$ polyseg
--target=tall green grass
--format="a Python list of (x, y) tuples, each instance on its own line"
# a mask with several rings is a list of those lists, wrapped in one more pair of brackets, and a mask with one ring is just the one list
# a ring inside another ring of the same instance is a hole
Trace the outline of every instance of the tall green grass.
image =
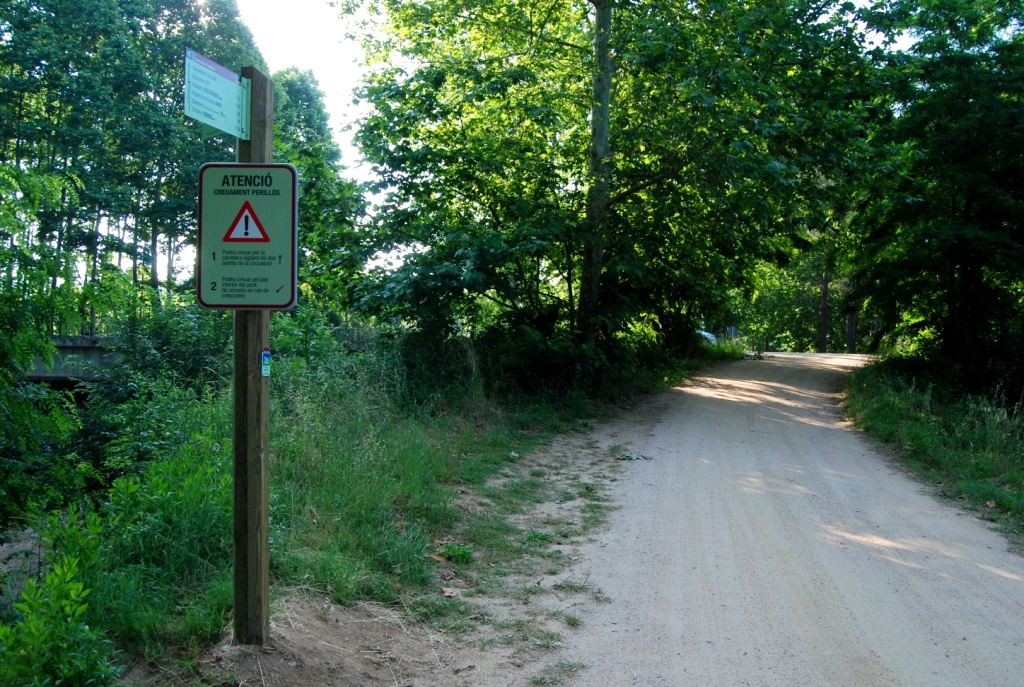
[(176, 404), (165, 406), (168, 426), (174, 429), (175, 439), (167, 443), (168, 449), (143, 467), (140, 472), (117, 478), (98, 509), (103, 531), (97, 536), (97, 563), (83, 575), (92, 592), (87, 616), (95, 627), (102, 627), (121, 647), (150, 656), (161, 656), (171, 647), (198, 646), (219, 636), (232, 601), (231, 574), (232, 532), (230, 414), (229, 399), (222, 395), (181, 395)]
[[(520, 553), (531, 536), (508, 522), (508, 515), (543, 496), (547, 487), (538, 478), (513, 481), (495, 500), (502, 512), (470, 515), (454, 507), (458, 489), (482, 489), (489, 479), (550, 434), (576, 428), (595, 411), (581, 393), (493, 402), (486, 396), (470, 356), (457, 348), (430, 379), (428, 359), (410, 367), (401, 346), (381, 343), (367, 353), (347, 355), (321, 330), (313, 336), (297, 337), (294, 354), (276, 357), (271, 378), (270, 447), (270, 558), (273, 589), (304, 587), (321, 591), (340, 604), (360, 599), (402, 601), (422, 615), (452, 608), (450, 601), (426, 602), (422, 594), (434, 577), (438, 539), (450, 541), (443, 554), (450, 560), (471, 559), (475, 550), (509, 547)], [(141, 392), (118, 407), (117, 435), (99, 449), (97, 464), (117, 477), (100, 493), (63, 513), (40, 516), (34, 525), (49, 545), (40, 569), (63, 565), (50, 596), (74, 593), (86, 634), (73, 624), (81, 651), (108, 651), (110, 639), (123, 659), (195, 655), (228, 628), (232, 602), (232, 406), (229, 390), (184, 388), (163, 377), (152, 380), (160, 399)], [(1, 644), (23, 646), (33, 618), (0, 603)], [(105, 681), (114, 674), (102, 660), (96, 664)], [(56, 638), (51, 648), (74, 645)]]
[(388, 601), (402, 585), (424, 584), (430, 573), (423, 555), (432, 534), (450, 525), (456, 512), (451, 508), (452, 491), (444, 484), (452, 478), (452, 453), (437, 434), (445, 429), (443, 423), (401, 406), (402, 379), (396, 377), (396, 368), (371, 361), (338, 357), (319, 365), (307, 365), (295, 360), (287, 365), (274, 383), (271, 477), (272, 554), (275, 573), (283, 584), (321, 586), (339, 602), (369, 596)]
[[(383, 346), (379, 353), (353, 356), (338, 352), (311, 360), (304, 355), (276, 360), (271, 380), (270, 517), (271, 574), (274, 587), (308, 587), (322, 591), (341, 603), (363, 598), (389, 602), (430, 582), (434, 564), (426, 554), (434, 539), (455, 528), (459, 514), (452, 504), (458, 484), (483, 482), (515, 452), (544, 435), (533, 426), (525, 433), (517, 417), (490, 404), (477, 393), (452, 394), (433, 405), (407, 388), (402, 366)], [(154, 658), (194, 653), (219, 637), (228, 624), (232, 601), (231, 393), (167, 393), (161, 398), (162, 441), (128, 427), (115, 444), (127, 454), (145, 453), (147, 460), (134, 465), (85, 508), (39, 518), (36, 528), (49, 543), (49, 559), (78, 561), (69, 574), (89, 594), (82, 621), (114, 642), (124, 655)], [(20, 615), (10, 610), (0, 623), (18, 623)]]
[(898, 359), (874, 364), (853, 373), (848, 389), (848, 410), (857, 423), (875, 437), (894, 446), (900, 458), (926, 479), (941, 484), (944, 495), (965, 500), (991, 517), (1014, 527), (1024, 525), (1024, 423), (1019, 406), (1007, 407), (999, 397), (989, 398), (965, 393), (951, 382)]

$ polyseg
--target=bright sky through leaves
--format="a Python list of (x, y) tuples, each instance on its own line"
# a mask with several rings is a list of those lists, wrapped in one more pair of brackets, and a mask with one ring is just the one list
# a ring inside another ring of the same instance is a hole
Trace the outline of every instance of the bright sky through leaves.
[(331, 124), (343, 154), (343, 164), (351, 170), (357, 166), (358, 156), (351, 144), (352, 132), (343, 131), (358, 115), (352, 103), (352, 90), (357, 85), (360, 73), (361, 49), (356, 43), (345, 39), (345, 24), (338, 9), (330, 6), (327, 0), (290, 0), (286, 3), (275, 0), (237, 0), (242, 20), (252, 31), (255, 41), (268, 64), (271, 73), (291, 67), (313, 71), (325, 96), (325, 106), (331, 118)]

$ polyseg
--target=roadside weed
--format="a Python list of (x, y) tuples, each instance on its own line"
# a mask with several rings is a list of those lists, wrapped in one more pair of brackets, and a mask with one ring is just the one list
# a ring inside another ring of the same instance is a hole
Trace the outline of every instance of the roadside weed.
[(585, 665), (578, 662), (559, 662), (551, 666), (547, 667), (543, 672), (530, 678), (529, 685), (540, 687), (555, 686), (565, 684), (565, 680), (569, 679), (577, 673), (585, 669)]
[(999, 400), (968, 395), (941, 379), (928, 381), (905, 370), (906, 363), (897, 359), (874, 364), (853, 372), (848, 387), (848, 410), (859, 426), (877, 438), (896, 447), (899, 458), (926, 480), (940, 485), (944, 495), (964, 501), (980, 511), (984, 518), (999, 522), (1019, 538), (1024, 536), (1024, 421), (1019, 407), (1009, 411)]
[(473, 561), (473, 551), (472, 547), (451, 543), (447, 543), (443, 545), (442, 556), (452, 562), (461, 565), (467, 565)]

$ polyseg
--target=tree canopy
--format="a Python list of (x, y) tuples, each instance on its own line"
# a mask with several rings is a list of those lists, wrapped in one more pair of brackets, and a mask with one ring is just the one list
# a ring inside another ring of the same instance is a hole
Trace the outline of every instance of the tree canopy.
[[(378, 24), (364, 35), (370, 71), (359, 94), (367, 108), (356, 137), (378, 176), (372, 213), (359, 187), (346, 179), (315, 76), (292, 68), (277, 74), (276, 157), (299, 167), (302, 303), (336, 312), (352, 308), (439, 338), (466, 337), (514, 369), (545, 365), (564, 380), (627, 360), (633, 337), (647, 337), (666, 350), (693, 345), (697, 327), (748, 333), (753, 344), (821, 350), (899, 348), (927, 351), (972, 369), (999, 369), (1024, 335), (1020, 322), (1021, 55), (1020, 2), (884, 0), (868, 6), (834, 0), (748, 0), (744, 2), (588, 0), (388, 0), (370, 8)], [(87, 0), (14, 0), (0, 8), (0, 137), (2, 325), (7, 369), (36, 349), (46, 352), (45, 335), (112, 329), (124, 313), (159, 306), (162, 295), (189, 288), (190, 267), (177, 260), (194, 241), (195, 170), (204, 162), (232, 159), (232, 139), (204, 133), (181, 115), (182, 56), (187, 45), (234, 69), (263, 61), (232, 0)], [(23, 324), (40, 335), (25, 346)]]
[(893, 150), (892, 173), (871, 185), (871, 203), (865, 216), (857, 279), (879, 326), (878, 333), (895, 335), (944, 357), (983, 379), (1014, 357), (1021, 340), (1021, 273), (1024, 250), (1021, 217), (1024, 170), (1024, 130), (1020, 113), (1024, 91), (1024, 34), (1020, 33), (1021, 3), (949, 2), (919, 7), (910, 3), (894, 3), (883, 18), (917, 39), (910, 49), (894, 54), (882, 65), (888, 87), (880, 94), (893, 116), (878, 138)]
[(748, 286), (760, 260), (776, 258), (823, 228), (839, 182), (857, 173), (865, 128), (863, 112), (870, 99), (870, 67), (852, 5), (845, 3), (776, 2), (730, 4), (677, 2), (505, 2), (388, 2), (385, 38), (374, 47), (378, 65), (362, 94), (372, 108), (358, 135), (366, 156), (376, 163), (385, 197), (376, 228), (380, 249), (409, 252), (401, 269), (380, 273), (362, 288), (367, 304), (451, 331), (493, 329), (528, 341), (614, 348), (615, 339), (639, 323), (649, 323), (662, 335), (687, 340), (696, 324), (725, 322), (729, 291)]

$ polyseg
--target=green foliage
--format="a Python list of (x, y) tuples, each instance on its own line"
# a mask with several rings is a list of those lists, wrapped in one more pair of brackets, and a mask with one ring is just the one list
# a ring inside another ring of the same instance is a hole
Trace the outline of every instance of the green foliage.
[(858, 275), (858, 289), (890, 345), (900, 340), (929, 344), (928, 353), (962, 369), (964, 382), (978, 392), (1014, 374), (1016, 388), (1023, 386), (1019, 374), (1012, 373), (1022, 340), (1021, 322), (1022, 294), (1019, 276), (1024, 265), (1024, 236), (1020, 223), (1024, 169), (1024, 132), (1018, 115), (1024, 95), (1024, 34), (1021, 30), (1022, 8), (1019, 3), (964, 2), (928, 4), (894, 3), (890, 13), (873, 17), (888, 29), (904, 29), (918, 40), (910, 49), (887, 55), (884, 73), (888, 82), (879, 100), (893, 113), (891, 123), (880, 132), (875, 145), (889, 153), (889, 164), (871, 184), (872, 203), (859, 221), (866, 238)]
[(180, 443), (187, 440), (193, 427), (169, 420), (185, 417), (197, 397), (205, 398), (230, 378), (230, 317), (220, 312), (203, 311), (193, 304), (181, 305), (170, 300), (149, 317), (132, 318), (124, 324), (112, 354), (119, 359), (96, 380), (78, 386), (79, 404), (70, 394), (27, 383), (0, 383), (0, 461), (6, 478), (0, 484), (0, 524), (34, 511), (60, 507), (80, 494), (108, 488), (119, 475), (140, 473), (149, 462), (168, 458)]
[(85, 485), (86, 477), (78, 457), (67, 452), (68, 446), (79, 426), (79, 419), (70, 395), (50, 390), (42, 385), (26, 383), (6, 383), (0, 378), (0, 475), (0, 528), (36, 509), (46, 510), (64, 505), (66, 498), (79, 492)]
[(77, 559), (67, 556), (57, 556), (41, 583), (30, 579), (22, 590), (22, 601), (15, 605), (21, 616), (13, 626), (0, 624), (0, 682), (11, 687), (44, 687), (48, 685), (76, 685), (100, 687), (114, 684), (119, 674), (111, 662), (112, 645), (86, 623), (84, 616), (88, 608), (86, 600), (89, 592), (79, 580), (80, 565)]
[[(229, 446), (230, 426), (228, 399), (197, 399), (192, 391), (176, 389), (158, 381), (146, 394), (167, 428), (142, 462), (127, 461), (118, 468), (131, 474), (114, 479), (99, 511), (83, 514), (74, 506), (64, 515), (49, 515), (37, 528), (47, 546), (46, 565), (65, 559), (76, 561), (77, 580), (89, 593), (90, 603), (80, 614), (83, 623), (100, 628), (121, 647), (161, 655), (165, 647), (207, 642), (219, 635), (231, 603), (231, 490)], [(133, 419), (140, 433), (133, 441), (146, 443), (145, 418)], [(122, 428), (122, 445), (127, 445), (128, 428)], [(163, 393), (149, 396), (159, 388)]]
[(0, 474), (5, 475), (0, 485), (0, 526), (6, 525), (11, 518), (22, 516), (29, 506), (48, 508), (61, 505), (65, 494), (81, 487), (81, 476), (77, 474), (74, 461), (61, 453), (77, 422), (74, 406), (66, 395), (24, 381), (24, 374), (35, 366), (36, 359), (44, 362), (52, 360), (54, 347), (48, 335), (54, 320), (74, 319), (73, 306), (49, 286), (55, 258), (49, 247), (33, 240), (32, 233), (41, 214), (61, 197), (73, 197), (75, 189), (63, 176), (37, 173), (5, 163), (0, 158)]
[(341, 152), (332, 135), (322, 93), (312, 73), (291, 68), (274, 74), (275, 94), (275, 159), (293, 164), (299, 172), (299, 206), (300, 286), (303, 303), (313, 302), (325, 308), (344, 307), (350, 303), (348, 284), (363, 267), (370, 254), (366, 235), (357, 228), (364, 211), (365, 202), (357, 185), (342, 178)]
[(320, 310), (302, 302), (293, 311), (274, 313), (271, 323), (271, 349), (274, 356), (302, 358), (308, 362), (328, 359), (336, 356), (342, 351), (344, 344), (339, 338), (337, 328), (330, 326)]
[(97, 563), (102, 532), (102, 523), (100, 518), (95, 512), (83, 511), (78, 505), (72, 505), (65, 511), (52, 511), (41, 519), (37, 528), (45, 545), (44, 565), (50, 565), (61, 557), (72, 558), (76, 561), (77, 569), (87, 576), (93, 572)]
[(166, 458), (181, 441), (186, 441), (192, 428), (167, 421), (186, 413), (197, 398), (208, 398), (213, 391), (226, 386), (230, 376), (230, 350), (231, 322), (230, 313), (200, 309), (195, 303), (181, 303), (177, 298), (168, 298), (165, 304), (118, 323), (119, 336), (113, 341), (111, 356), (117, 360), (104, 369), (96, 380), (81, 384), (79, 390), (86, 397), (78, 416), (80, 422), (70, 444), (78, 468), (88, 488), (108, 488), (114, 479), (128, 473), (138, 474), (149, 462)]
[[(174, 286), (174, 259), (183, 244), (194, 240), (194, 177), (200, 163), (232, 158), (227, 136), (203, 139), (198, 123), (181, 118), (181, 60), (187, 45), (236, 70), (243, 64), (262, 64), (248, 31), (240, 25), (236, 6), (229, 2), (134, 3), (129, 10), (115, 0), (42, 0), (27, 3), (20, 0), (0, 6), (0, 22), (5, 36), (0, 51), (0, 163), (59, 186), (58, 192), (30, 200), (36, 215), (25, 222), (27, 232), (1, 236), (25, 269), (5, 275), (33, 275), (32, 299), (48, 299), (53, 306), (43, 313), (48, 333), (68, 334), (102, 329), (107, 312), (102, 312), (108, 280), (118, 283), (127, 272), (133, 290), (146, 281), (157, 287), (160, 253), (168, 254), (167, 283)], [(37, 190), (22, 185), (27, 199)]]
[(736, 308), (740, 324), (739, 331), (752, 350), (762, 351), (827, 352), (847, 351), (847, 323), (846, 310), (850, 307), (845, 296), (848, 291), (846, 280), (826, 273), (824, 286), (827, 290), (824, 296), (826, 301), (824, 312), (822, 306), (823, 270), (819, 253), (809, 252), (801, 255), (787, 266), (781, 266), (765, 263), (758, 267), (751, 292), (748, 296), (738, 296)]
[[(385, 343), (356, 358), (342, 356), (326, 359), (283, 361), (274, 376), (272, 417), (277, 427), (273, 435), (271, 490), (272, 566), (277, 579), (284, 585), (312, 585), (323, 588), (339, 601), (370, 597), (388, 601), (431, 580), (432, 566), (426, 555), (431, 541), (453, 530), (462, 516), (452, 505), (455, 484), (479, 484), (502, 467), (523, 441), (513, 414), (506, 417), (458, 376), (446, 376), (443, 361), (436, 361), (431, 396), (422, 388), (413, 392), (401, 359)], [(533, 436), (558, 415), (550, 409), (526, 420)], [(464, 558), (468, 552), (453, 548), (446, 552)]]
[(70, 275), (59, 267), (60, 256), (49, 246), (35, 241), (33, 235), (40, 218), (63, 197), (77, 198), (76, 187), (66, 176), (33, 172), (5, 163), (0, 158), (0, 383), (12, 383), (34, 366), (35, 359), (50, 360), (55, 349), (47, 334), (55, 322), (60, 321), (72, 325), (77, 321), (74, 304), (67, 301), (65, 291), (53, 289), (52, 277)]
[(442, 548), (441, 556), (452, 562), (461, 565), (465, 565), (471, 563), (473, 559), (473, 548), (470, 546), (452, 543), (446, 543)]
[(95, 573), (87, 578), (94, 592), (89, 616), (96, 625), (102, 624), (121, 646), (140, 648), (159, 656), (165, 646), (213, 639), (220, 631), (230, 600), (231, 527), (230, 416), (227, 400), (197, 399), (193, 396), (178, 396), (179, 403), (163, 405), (164, 421), (177, 429), (170, 439), (136, 474), (115, 478), (102, 511), (104, 532)]
[(597, 184), (588, 152), (595, 141), (587, 132), (593, 98), (589, 86), (599, 66), (590, 51), (595, 29), (585, 7), (556, 1), (536, 5), (510, 0), (488, 4), (392, 2), (388, 4), (387, 35), (376, 47), (377, 67), (362, 93), (371, 108), (359, 136), (366, 156), (378, 165), (386, 195), (376, 232), (381, 251), (400, 251), (406, 256), (399, 269), (376, 271), (359, 286), (361, 306), (381, 315), (398, 316), (437, 336), (466, 336), (478, 343), (488, 366), (518, 383), (552, 379), (556, 388), (579, 378), (593, 382), (673, 341), (636, 335), (653, 321), (662, 333), (725, 318), (730, 289), (744, 286), (759, 258), (774, 258), (824, 221), (832, 195), (820, 180), (852, 174), (858, 165), (866, 65), (849, 4), (776, 3), (651, 6), (616, 2), (611, 41), (615, 56), (615, 96), (609, 119), (612, 154), (598, 166), (609, 168), (608, 213), (598, 226), (588, 194)]
[[(391, 602), (423, 588), (434, 580), (431, 542), (455, 532), (463, 516), (453, 505), (457, 484), (482, 484), (562, 416), (549, 405), (528, 414), (499, 409), (454, 378), (436, 381), (433, 395), (410, 391), (402, 358), (385, 342), (354, 356), (334, 344), (330, 328), (317, 318), (299, 313), (295, 322), (279, 323), (282, 349), (292, 348), (289, 355), (278, 354), (271, 379), (270, 544), (274, 584), (320, 588), (339, 601), (369, 598)], [(133, 395), (105, 406), (116, 429), (98, 442), (104, 447), (103, 480), (97, 477), (94, 512), (74, 508), (44, 518), (37, 527), (46, 544), (45, 564), (75, 559), (76, 598), (88, 597), (89, 604), (77, 615), (78, 622), (99, 629), (127, 654), (157, 660), (175, 652), (196, 650), (220, 637), (232, 605), (232, 519), (230, 394), (214, 387), (201, 394), (167, 379), (136, 376)], [(505, 499), (511, 509), (536, 499), (541, 481), (528, 480), (513, 485)], [(486, 545), (516, 528), (494, 521), (474, 526)], [(477, 542), (449, 547), (444, 553), (458, 564), (468, 564)], [(305, 351), (291, 327), (308, 330), (314, 345)]]
[(942, 483), (945, 495), (963, 498), (988, 514), (1007, 514), (1013, 523), (1024, 522), (1024, 428), (1019, 403), (1008, 409), (1004, 399), (983, 397), (967, 393), (950, 371), (923, 359), (890, 358), (853, 373), (849, 387), (848, 409), (860, 426), (887, 443), (893, 444), (908, 463), (930, 480)]
[[(226, 339), (215, 332), (217, 315), (198, 313), (198, 308), (160, 307), (167, 294), (144, 288), (146, 280), (156, 286), (158, 258), (168, 255), (168, 286), (174, 286), (173, 263), (178, 250), (194, 236), (194, 177), (200, 163), (233, 157), (224, 136), (203, 140), (198, 125), (181, 118), (181, 60), (186, 44), (236, 69), (244, 63), (262, 63), (231, 2), (134, 3), (129, 11), (115, 0), (15, 2), (0, 4), (0, 385), (0, 524), (24, 514), (26, 509), (59, 507), (67, 494), (109, 483), (97, 443), (129, 434), (126, 427), (113, 427), (99, 408), (79, 416), (68, 398), (24, 383), (26, 371), (54, 357), (53, 335), (120, 334), (126, 368), (152, 378), (177, 375), (198, 385), (224, 376)], [(132, 394), (138, 380), (129, 374), (92, 394), (115, 404)], [(146, 312), (147, 298), (155, 312)]]
[(732, 339), (720, 339), (714, 344), (708, 347), (707, 356), (710, 360), (722, 361), (741, 360), (747, 355), (748, 350), (743, 339), (734, 338)]
[(151, 463), (170, 459), (202, 429), (194, 423), (200, 421), (192, 410), (197, 403), (212, 402), (215, 396), (208, 392), (198, 394), (190, 388), (177, 385), (166, 377), (147, 378), (143, 373), (127, 371), (88, 385), (90, 394), (81, 415), (82, 422), (73, 442), (80, 472), (87, 478), (86, 487), (105, 489), (116, 479), (124, 475), (139, 475)]
[[(163, 304), (156, 303), (149, 311), (140, 311), (119, 320), (114, 327), (115, 340), (113, 350), (120, 358), (120, 364), (109, 374), (113, 385), (119, 384), (118, 375), (139, 375), (146, 378), (174, 380), (177, 384), (198, 390), (210, 385), (222, 385), (230, 376), (230, 347), (232, 332), (232, 319), (230, 311), (210, 310), (200, 307), (192, 294), (168, 297)], [(124, 393), (115, 388), (99, 389), (103, 395), (121, 397)]]
[(226, 563), (230, 549), (230, 478), (222, 466), (214, 462), (179, 459), (154, 463), (144, 474), (144, 484), (134, 477), (122, 477), (115, 481), (110, 492), (108, 522), (113, 531), (107, 545), (112, 553), (122, 564), (159, 572), (161, 584), (186, 589), (205, 581), (209, 574)]

